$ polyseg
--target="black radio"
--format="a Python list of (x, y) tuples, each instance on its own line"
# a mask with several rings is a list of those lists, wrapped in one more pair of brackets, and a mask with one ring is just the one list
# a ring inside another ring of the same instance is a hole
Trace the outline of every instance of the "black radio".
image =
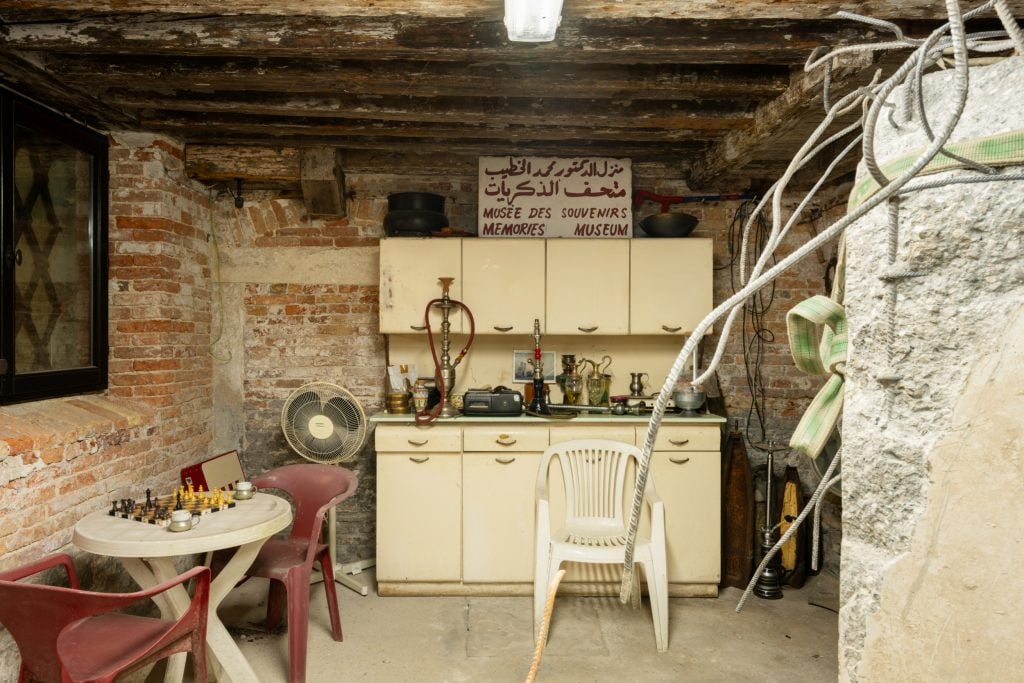
[(492, 390), (484, 389), (471, 389), (464, 394), (463, 411), (464, 416), (483, 416), (498, 417), (517, 416), (522, 413), (523, 405), (523, 397), (521, 392), (509, 389), (503, 386), (499, 386)]

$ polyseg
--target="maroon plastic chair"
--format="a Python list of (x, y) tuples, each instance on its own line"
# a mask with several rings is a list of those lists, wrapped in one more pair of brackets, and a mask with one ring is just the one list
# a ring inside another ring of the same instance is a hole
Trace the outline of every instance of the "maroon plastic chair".
[(334, 641), (343, 641), (333, 570), (333, 558), (323, 537), (323, 521), (327, 511), (353, 495), (358, 488), (358, 478), (352, 471), (336, 466), (317, 464), (297, 464), (280, 467), (253, 478), (254, 485), (260, 489), (277, 489), (287, 493), (295, 505), (294, 521), (288, 539), (268, 539), (246, 575), (270, 579), (266, 625), (270, 631), (280, 626), (285, 600), (288, 606), (287, 621), (289, 648), (289, 683), (304, 683), (306, 673), (309, 600), (313, 563), (320, 562)]
[[(197, 567), (173, 579), (146, 590), (123, 594), (100, 593), (81, 590), (71, 557), (64, 553), (52, 555), (34, 563), (0, 573), (0, 620), (17, 644), (21, 658), (19, 682), (66, 683), (106, 682), (176, 653), (192, 651), (195, 681), (208, 681), (205, 644), (210, 577), (209, 568)], [(118, 613), (113, 611), (144, 601), (192, 578), (196, 578), (194, 595), (186, 612), (176, 621)], [(69, 587), (26, 582), (20, 580), (60, 566), (66, 570)]]

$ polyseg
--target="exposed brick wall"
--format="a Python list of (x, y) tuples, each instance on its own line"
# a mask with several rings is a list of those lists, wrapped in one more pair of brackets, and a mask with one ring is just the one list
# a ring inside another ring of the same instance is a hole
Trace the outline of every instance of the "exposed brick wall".
[[(369, 415), (382, 407), (385, 352), (378, 322), (378, 289), (375, 284), (344, 284), (344, 273), (325, 272), (321, 282), (304, 267), (302, 248), (376, 247), (381, 233), (381, 222), (387, 209), (386, 194), (399, 190), (372, 177), (349, 175), (345, 182), (356, 197), (348, 202), (348, 217), (337, 219), (309, 218), (300, 199), (281, 198), (266, 192), (245, 193), (243, 209), (235, 209), (229, 197), (221, 196), (216, 205), (218, 240), (224, 248), (237, 247), (260, 251), (265, 259), (289, 264), (288, 271), (303, 282), (243, 282), (240, 302), (244, 309), (240, 346), (231, 351), (245, 355), (241, 377), (230, 380), (242, 383), (244, 434), (241, 449), (246, 472), (258, 473), (286, 463), (306, 462), (288, 446), (281, 428), (281, 410), (290, 391), (310, 381), (326, 381), (350, 390)], [(370, 438), (358, 457), (343, 465), (360, 472), (359, 493), (341, 506), (338, 513), (339, 561), (374, 558), (375, 466)]]
[[(168, 489), (177, 481), (179, 469), (208, 455), (210, 417), (212, 409), (208, 347), (210, 339), (210, 274), (207, 235), (210, 202), (205, 190), (184, 178), (181, 145), (170, 139), (136, 134), (112, 135), (110, 155), (110, 387), (106, 395), (92, 395), (0, 407), (0, 568), (15, 566), (59, 550), (75, 552), (70, 544), (74, 523), (88, 512), (108, 507), (111, 499), (139, 495), (145, 488)], [(76, 558), (85, 585), (126, 591), (131, 584), (114, 561), (83, 554)], [(18, 658), (6, 633), (0, 637), (0, 680), (16, 680)]]

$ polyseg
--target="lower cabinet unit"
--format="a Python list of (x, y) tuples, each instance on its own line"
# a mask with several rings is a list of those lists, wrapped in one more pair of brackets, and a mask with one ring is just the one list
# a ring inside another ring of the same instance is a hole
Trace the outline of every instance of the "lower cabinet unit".
[(545, 430), (513, 428), (467, 427), (464, 433), (462, 527), (463, 549), (463, 582), (470, 583), (533, 582), (535, 517), (534, 488), (541, 455), (548, 443)]
[[(374, 416), (377, 454), (377, 576), (380, 595), (480, 594), (501, 595), (532, 595), (536, 477), (542, 453), (549, 444), (577, 438), (608, 438), (643, 445), (648, 425), (642, 418), (576, 419), (565, 425), (534, 417), (488, 421), (481, 418), (459, 418), (421, 427), (397, 416)], [(720, 470), (719, 439), (721, 418), (710, 416), (702, 420), (664, 420), (652, 453), (651, 474), (665, 506), (670, 595), (676, 596), (716, 596), (720, 573)], [(612, 567), (570, 567), (564, 586), (567, 593), (617, 595), (621, 572)], [(551, 473), (552, 525), (559, 525), (564, 509), (560, 472), (554, 462)], [(633, 495), (629, 486), (623, 506), (628, 511)], [(645, 515), (640, 528), (646, 531), (650, 524)]]
[[(437, 434), (414, 427), (398, 427), (397, 432), (382, 439), (378, 429), (377, 442), (377, 579), (381, 582), (459, 582), (461, 578), (461, 523), (462, 511), (461, 440), (458, 428), (448, 434)], [(389, 451), (381, 448), (403, 448)]]

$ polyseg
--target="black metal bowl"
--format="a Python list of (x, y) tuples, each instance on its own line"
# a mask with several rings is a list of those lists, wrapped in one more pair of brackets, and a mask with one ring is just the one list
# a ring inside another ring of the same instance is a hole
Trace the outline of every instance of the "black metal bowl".
[(405, 211), (418, 211), (445, 214), (445, 198), (437, 194), (425, 192), (403, 192), (390, 194), (388, 198), (388, 208), (390, 212)]
[(676, 212), (668, 212), (651, 215), (641, 220), (639, 224), (642, 230), (651, 237), (686, 237), (693, 231), (699, 222), (699, 218), (688, 214)]
[(390, 211), (384, 218), (383, 226), (387, 235), (392, 236), (429, 236), (433, 233), (449, 225), (448, 218), (442, 213), (412, 210), (403, 210), (399, 211)]

